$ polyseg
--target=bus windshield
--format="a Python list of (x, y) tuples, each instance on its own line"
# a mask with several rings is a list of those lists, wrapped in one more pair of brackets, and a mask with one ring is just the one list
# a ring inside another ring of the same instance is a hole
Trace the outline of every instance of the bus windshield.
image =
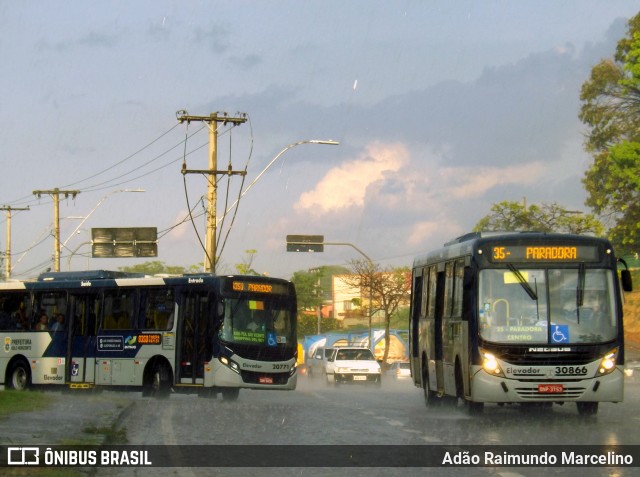
[(264, 345), (268, 346), (291, 345), (295, 344), (295, 327), (293, 317), (289, 306), (285, 300), (276, 300), (263, 297), (259, 299), (235, 299), (229, 298), (225, 299), (224, 321), (220, 331), (220, 339), (228, 343), (235, 343), (247, 345)]
[(486, 269), (481, 271), (479, 277), (479, 330), (481, 337), (489, 341), (505, 343), (571, 344), (578, 343), (596, 343), (610, 341), (617, 336), (617, 324), (615, 310), (615, 299), (614, 276), (610, 270), (577, 268), (573, 269), (519, 269), (512, 267), (508, 269)]

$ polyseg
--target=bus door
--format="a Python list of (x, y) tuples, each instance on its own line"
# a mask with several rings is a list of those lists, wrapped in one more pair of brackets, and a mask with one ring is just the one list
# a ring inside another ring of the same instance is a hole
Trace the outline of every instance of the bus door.
[(98, 295), (84, 292), (86, 293), (70, 293), (70, 310), (68, 314), (68, 334), (69, 338), (66, 352), (65, 383), (95, 383), (96, 330), (97, 324), (96, 314)]
[(212, 320), (215, 315), (212, 308), (213, 297), (208, 291), (189, 291), (182, 302), (179, 313), (180, 317), (178, 331), (178, 338), (179, 342), (177, 358), (177, 374), (176, 379), (178, 384), (204, 384), (204, 365), (212, 359), (212, 335), (213, 329)]
[(443, 320), (445, 296), (445, 287), (446, 279), (444, 269), (441, 271), (439, 266), (437, 274), (434, 331), (434, 357), (436, 365), (436, 370), (437, 390), (440, 395), (444, 394), (443, 352)]
[[(409, 334), (410, 359), (413, 383), (420, 386), (422, 375), (420, 369), (420, 358), (419, 337), (421, 316), (424, 317), (423, 292), (423, 281), (422, 270), (416, 269), (414, 272), (413, 296), (410, 321)], [(426, 272), (424, 277), (429, 277)]]

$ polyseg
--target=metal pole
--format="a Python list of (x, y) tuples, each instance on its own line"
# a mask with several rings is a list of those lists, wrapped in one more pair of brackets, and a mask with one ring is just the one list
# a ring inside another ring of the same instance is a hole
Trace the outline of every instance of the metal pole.
[(369, 327), (369, 340), (370, 350), (375, 354), (372, 332), (372, 308), (373, 286), (373, 281), (374, 263), (371, 258), (367, 255), (361, 250), (353, 244), (345, 242), (324, 242), (323, 245), (328, 245), (349, 246), (356, 250), (359, 253), (368, 261), (370, 266), (369, 287), (369, 311), (368, 315)]
[(60, 236), (59, 213), (59, 192), (57, 187), (53, 195), (54, 205), (54, 272), (60, 272)]
[(5, 267), (5, 280), (9, 281), (10, 277), (11, 263), (11, 211), (9, 208), (6, 215), (7, 222), (6, 231), (6, 244)]
[(23, 208), (14, 208), (9, 206), (0, 207), (0, 210), (5, 210), (6, 212), (7, 227), (6, 228), (6, 243), (5, 266), (5, 280), (9, 281), (11, 274), (11, 219), (12, 217), (11, 212), (14, 210), (22, 211), (26, 210), (30, 210), (29, 207)]
[(77, 190), (61, 190), (57, 187), (52, 190), (36, 190), (32, 193), (39, 198), (43, 194), (47, 194), (52, 196), (54, 204), (54, 272), (60, 272), (60, 238), (59, 215), (59, 198), (60, 194), (64, 194), (66, 199), (70, 194), (74, 198), (81, 192)]
[(216, 261), (216, 211), (217, 189), (217, 177), (216, 173), (217, 165), (217, 122), (209, 122), (209, 157), (208, 196), (208, 208), (206, 229), (205, 254), (205, 272), (215, 273)]
[[(112, 191), (105, 195), (96, 205), (85, 217), (82, 217), (82, 220), (69, 236), (62, 244), (64, 248), (69, 241), (88, 219), (101, 205), (107, 198), (116, 193), (127, 192), (146, 192), (146, 189), (121, 189)], [(75, 217), (67, 217), (70, 218), (77, 218)]]

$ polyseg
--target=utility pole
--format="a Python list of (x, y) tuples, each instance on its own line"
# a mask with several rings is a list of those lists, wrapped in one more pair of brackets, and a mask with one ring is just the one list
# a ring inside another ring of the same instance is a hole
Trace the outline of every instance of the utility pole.
[(208, 116), (196, 116), (188, 115), (186, 111), (179, 111), (176, 116), (180, 123), (187, 122), (187, 124), (193, 121), (204, 122), (208, 123), (209, 131), (209, 170), (187, 170), (183, 163), (182, 175), (190, 173), (208, 174), (208, 191), (207, 198), (208, 202), (205, 249), (205, 272), (215, 273), (216, 259), (216, 223), (217, 189), (217, 175), (245, 175), (247, 171), (233, 171), (230, 164), (228, 170), (217, 170), (217, 133), (218, 123), (239, 125), (247, 121), (247, 117), (231, 117), (224, 113), (217, 112), (212, 113)]
[(5, 267), (5, 280), (9, 281), (11, 273), (11, 211), (21, 211), (30, 210), (29, 207), (23, 208), (13, 208), (9, 206), (2, 206), (0, 210), (6, 211), (7, 226), (6, 231), (6, 244)]
[(75, 199), (76, 195), (81, 192), (77, 190), (62, 190), (55, 188), (52, 190), (34, 190), (33, 194), (39, 198), (43, 195), (51, 195), (54, 203), (54, 272), (60, 272), (60, 239), (59, 216), (59, 197), (62, 193), (67, 199), (70, 195)]

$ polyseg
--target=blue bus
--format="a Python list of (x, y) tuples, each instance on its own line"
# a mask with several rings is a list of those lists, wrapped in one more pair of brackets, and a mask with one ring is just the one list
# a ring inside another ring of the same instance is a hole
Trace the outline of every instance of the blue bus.
[(188, 275), (176, 277), (146, 277), (141, 275), (99, 270), (98, 271), (45, 273), (34, 281), (0, 283), (0, 336), (5, 347), (0, 354), (0, 381), (8, 388), (22, 390), (34, 386), (64, 385), (73, 388), (98, 388), (141, 389), (144, 395), (166, 396), (171, 392), (196, 392), (213, 395), (221, 393), (224, 399), (235, 400), (241, 388), (293, 390), (296, 386), (296, 294), (292, 282), (269, 277), (245, 276)]

